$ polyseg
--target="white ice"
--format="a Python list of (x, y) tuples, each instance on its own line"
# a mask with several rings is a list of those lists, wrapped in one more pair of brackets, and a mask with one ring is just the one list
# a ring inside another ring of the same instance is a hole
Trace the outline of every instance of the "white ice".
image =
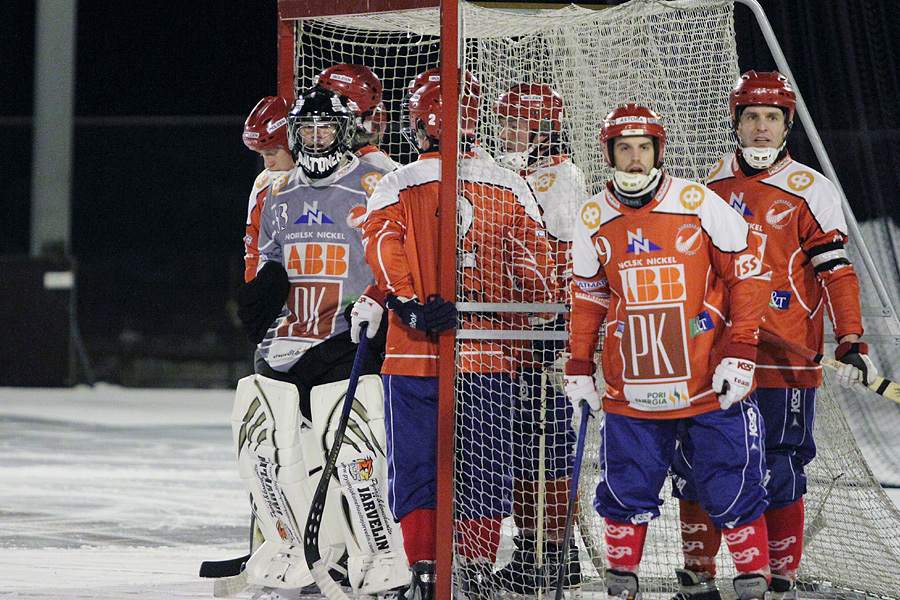
[[(197, 576), (201, 561), (232, 558), (246, 553), (249, 517), (248, 502), (237, 475), (229, 423), (233, 394), (225, 390), (134, 390), (101, 384), (93, 388), (53, 389), (0, 388), (0, 599), (57, 600), (159, 600), (212, 598), (212, 583)], [(890, 490), (894, 501), (900, 503), (900, 490)]]

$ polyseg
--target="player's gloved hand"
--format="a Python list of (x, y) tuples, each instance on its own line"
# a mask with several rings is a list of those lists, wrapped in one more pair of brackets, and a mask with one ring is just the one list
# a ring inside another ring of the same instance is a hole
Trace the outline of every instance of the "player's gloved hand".
[(835, 352), (835, 357), (839, 362), (844, 363), (836, 372), (836, 380), (845, 388), (852, 387), (854, 391), (862, 393), (866, 390), (868, 385), (873, 382), (878, 373), (877, 369), (868, 356), (868, 345), (863, 342), (845, 342), (838, 345)]
[(752, 361), (745, 359), (725, 357), (715, 369), (712, 379), (713, 390), (717, 395), (722, 410), (726, 410), (735, 403), (740, 401), (751, 392), (756, 364)]
[(237, 313), (242, 322), (246, 333), (251, 342), (258, 344), (262, 341), (267, 331), (283, 309), (290, 290), (290, 283), (287, 273), (280, 262), (272, 261), (267, 261), (251, 281), (243, 283), (236, 291), (236, 299), (238, 306)]
[(453, 303), (445, 300), (438, 294), (431, 294), (424, 305), (414, 298), (409, 299), (387, 294), (385, 301), (387, 308), (397, 314), (405, 325), (426, 332), (439, 332), (451, 329), (456, 326), (456, 309)]
[(370, 340), (377, 334), (382, 318), (385, 309), (375, 300), (363, 294), (354, 304), (350, 313), (351, 321), (350, 332), (353, 343), (359, 343), (360, 330), (363, 323), (366, 323), (366, 335)]
[(582, 412), (581, 401), (587, 402), (590, 407), (592, 415), (599, 411), (601, 407), (601, 403), (599, 395), (596, 388), (593, 376), (587, 375), (565, 375), (565, 388), (566, 394), (573, 406), (572, 428), (577, 432), (580, 428)]

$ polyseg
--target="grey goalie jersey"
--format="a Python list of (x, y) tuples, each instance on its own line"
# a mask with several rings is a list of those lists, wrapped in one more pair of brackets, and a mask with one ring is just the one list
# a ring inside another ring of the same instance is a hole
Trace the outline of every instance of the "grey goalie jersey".
[(354, 302), (375, 279), (364, 257), (361, 227), (365, 217), (367, 199), (384, 173), (383, 169), (361, 162), (355, 157), (331, 175), (320, 180), (308, 179), (300, 168), (295, 168), (272, 185), (261, 213), (259, 243), (260, 267), (267, 261), (281, 261), (292, 283), (285, 307), (259, 346), (262, 356), (274, 370), (288, 371), (310, 347), (348, 330), (349, 326), (343, 315), (345, 308)]

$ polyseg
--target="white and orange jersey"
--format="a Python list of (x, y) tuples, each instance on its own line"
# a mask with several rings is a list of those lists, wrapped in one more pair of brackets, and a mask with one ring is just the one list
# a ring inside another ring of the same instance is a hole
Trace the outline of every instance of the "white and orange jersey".
[(604, 411), (642, 418), (677, 418), (699, 414), (720, 408), (710, 384), (714, 370), (724, 356), (755, 360), (757, 333), (768, 297), (768, 283), (758, 277), (763, 268), (754, 237), (749, 235), (749, 227), (719, 196), (704, 186), (665, 174), (653, 199), (644, 207), (633, 209), (617, 201), (611, 186), (585, 203), (576, 222), (573, 256), (575, 290), (570, 325), (571, 357), (581, 364), (591, 363), (600, 328), (606, 320), (602, 365), (607, 386), (604, 398)]
[[(707, 184), (744, 217), (759, 240), (760, 256), (770, 270), (765, 275), (771, 279), (771, 296), (764, 326), (777, 335), (821, 352), (823, 348), (824, 310), (828, 310), (837, 338), (850, 334), (862, 334), (858, 277), (844, 250), (848, 232), (837, 187), (822, 174), (786, 156), (768, 169), (749, 177), (741, 171), (736, 153), (730, 153), (717, 163), (708, 176)], [(759, 348), (756, 375), (760, 387), (815, 387), (821, 384), (821, 369), (798, 356), (763, 344)]]
[[(364, 238), (367, 259), (382, 290), (400, 297), (416, 298), (424, 302), (428, 296), (438, 292), (437, 275), (440, 261), (457, 259), (461, 273), (458, 295), (467, 301), (492, 303), (529, 302), (551, 302), (555, 291), (553, 269), (537, 206), (525, 182), (515, 174), (473, 154), (463, 154), (459, 160), (459, 177), (464, 182), (457, 203), (460, 219), (458, 248), (443, 249), (438, 247), (440, 159), (438, 153), (425, 153), (415, 162), (386, 175), (379, 183), (369, 203)], [(437, 339), (402, 325), (398, 317), (391, 312), (383, 374), (437, 376)], [(460, 343), (460, 370), (470, 372), (512, 372), (515, 349), (507, 342), (466, 340)], [(461, 313), (462, 327), (469, 329), (508, 329), (522, 323), (521, 315), (485, 312), (481, 314)]]
[(323, 179), (309, 179), (298, 166), (272, 184), (261, 213), (259, 242), (260, 262), (277, 261), (284, 266), (290, 281), (290, 291), (284, 308), (257, 348), (271, 368), (280, 371), (288, 371), (308, 349), (350, 329), (343, 312), (375, 281), (366, 262), (362, 242), (362, 227), (365, 216), (367, 199), (383, 175), (382, 171), (347, 154), (348, 162)]
[(392, 171), (399, 167), (399, 164), (392, 159), (386, 152), (373, 145), (368, 145), (358, 149), (354, 152), (355, 156), (363, 163), (375, 166), (386, 172)]
[(245, 281), (249, 281), (255, 277), (259, 261), (258, 241), (260, 226), (260, 214), (271, 183), (289, 172), (283, 171), (272, 171), (265, 169), (257, 176), (249, 197), (245, 229), (244, 244), (245, 250), (244, 261), (245, 265), (244, 274)]
[(569, 302), (568, 293), (572, 272), (571, 249), (575, 221), (582, 203), (587, 199), (587, 186), (584, 173), (566, 154), (558, 154), (540, 159), (528, 167), (522, 174), (530, 186), (541, 211), (542, 218), (558, 273), (558, 284), (562, 302)]

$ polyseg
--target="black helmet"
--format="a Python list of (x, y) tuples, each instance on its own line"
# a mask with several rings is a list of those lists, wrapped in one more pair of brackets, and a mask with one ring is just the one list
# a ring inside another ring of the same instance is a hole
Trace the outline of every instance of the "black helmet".
[(323, 86), (315, 86), (302, 93), (295, 102), (288, 116), (288, 139), (291, 151), (294, 155), (299, 165), (308, 177), (317, 179), (326, 177), (335, 171), (340, 163), (344, 153), (348, 150), (355, 130), (354, 115), (350, 109), (346, 98)]

